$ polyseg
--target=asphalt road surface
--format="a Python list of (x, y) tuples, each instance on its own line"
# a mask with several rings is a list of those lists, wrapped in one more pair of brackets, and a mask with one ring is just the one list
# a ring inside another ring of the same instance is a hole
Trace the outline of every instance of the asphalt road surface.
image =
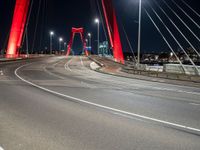
[(0, 64), (0, 149), (9, 150), (200, 150), (200, 88), (173, 85), (167, 84), (119, 77), (103, 74), (93, 71), (89, 68), (91, 61), (82, 56), (73, 56), (68, 58), (62, 57), (52, 57), (19, 62), (13, 62), (6, 64)]

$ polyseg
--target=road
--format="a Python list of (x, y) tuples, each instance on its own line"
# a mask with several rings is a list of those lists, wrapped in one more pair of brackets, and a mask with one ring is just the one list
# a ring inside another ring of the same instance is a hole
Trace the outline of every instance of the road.
[(67, 58), (63, 57), (51, 57), (26, 61), (13, 62), (6, 64), (0, 64), (1, 73), (0, 80), (0, 149), (9, 150), (110, 150), (192, 150), (200, 150), (200, 90), (199, 88), (146, 81), (135, 79), (131, 79), (103, 74), (90, 70), (89, 65), (92, 62), (83, 56), (72, 56)]

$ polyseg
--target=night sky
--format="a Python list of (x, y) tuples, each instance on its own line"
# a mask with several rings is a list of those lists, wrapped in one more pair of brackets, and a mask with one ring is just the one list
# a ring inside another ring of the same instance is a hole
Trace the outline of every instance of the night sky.
[[(28, 28), (29, 38), (29, 49), (31, 50), (33, 46), (33, 40), (36, 23), (36, 19), (37, 13), (39, 6), (41, 8), (40, 12), (35, 44), (34, 45), (34, 51), (37, 51), (45, 49), (45, 47), (49, 47), (49, 31), (51, 30), (55, 31), (56, 35), (54, 39), (54, 49), (58, 49), (58, 39), (60, 36), (64, 38), (64, 41), (69, 42), (70, 31), (72, 27), (84, 27), (87, 32), (91, 32), (93, 35), (93, 45), (95, 50), (96, 44), (95, 40), (96, 38), (96, 26), (93, 21), (95, 17), (99, 15), (97, 7), (96, 0), (41, 0), (41, 5), (40, 4), (40, 0), (34, 0), (33, 7)], [(157, 11), (175, 35), (180, 41), (184, 48), (189, 47), (182, 37), (178, 34), (174, 27), (170, 24), (166, 17), (162, 14), (153, 2), (153, 0), (143, 0), (142, 23), (142, 51), (145, 52), (159, 51), (159, 52), (168, 50), (167, 46), (145, 13), (144, 8), (146, 8), (151, 15), (155, 20), (172, 45), (176, 51), (178, 47), (169, 35), (162, 26), (162, 25), (150, 9), (149, 4)], [(119, 26), (123, 44), (123, 51), (125, 52), (130, 51), (124, 33), (123, 26), (126, 32), (135, 52), (137, 48), (137, 37), (138, 15), (138, 0), (113, 0), (116, 9), (118, 21)], [(15, 0), (0, 0), (0, 49), (5, 49), (8, 38), (14, 8)], [(199, 42), (196, 40), (167, 8), (161, 0), (158, 0), (159, 3), (169, 15), (172, 19), (180, 28), (196, 48), (200, 49)], [(166, 0), (169, 5), (177, 12), (188, 25), (197, 36), (200, 37), (200, 30), (185, 16), (173, 4), (171, 0)], [(200, 26), (200, 18), (191, 11), (179, 0), (174, 0), (197, 22)], [(185, 0), (193, 9), (200, 13), (200, 5), (198, 0)], [(81, 50), (80, 38), (75, 39), (75, 46), (72, 48)], [(105, 40), (102, 25), (101, 26), (101, 41)]]

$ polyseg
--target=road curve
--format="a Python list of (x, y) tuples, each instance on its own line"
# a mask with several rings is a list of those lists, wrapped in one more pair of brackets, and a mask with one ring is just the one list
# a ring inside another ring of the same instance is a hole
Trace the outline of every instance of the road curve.
[(82, 56), (66, 57), (54, 57), (31, 60), (23, 62), (15, 62), (7, 64), (0, 64), (0, 71), (2, 71), (0, 78), (0, 148), (7, 150), (42, 150), (46, 149), (51, 150), (67, 150), (133, 150), (138, 149), (143, 150), (147, 149), (152, 150), (186, 149), (199, 150), (200, 146), (200, 89), (192, 87), (173, 85), (119, 77), (103, 74), (93, 71), (89, 68), (91, 61)]

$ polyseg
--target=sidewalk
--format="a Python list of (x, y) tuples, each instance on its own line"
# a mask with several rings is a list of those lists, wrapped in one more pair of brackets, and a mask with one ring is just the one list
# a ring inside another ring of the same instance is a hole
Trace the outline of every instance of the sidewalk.
[(91, 59), (95, 62), (100, 66), (99, 63), (104, 65), (100, 67), (95, 67), (98, 69), (93, 69), (99, 72), (112, 75), (119, 76), (123, 77), (136, 79), (149, 81), (156, 82), (172, 84), (180, 85), (184, 86), (199, 87), (200, 89), (200, 83), (195, 82), (191, 81), (187, 81), (179, 80), (170, 79), (155, 77), (151, 77), (143, 75), (130, 74), (125, 72), (121, 72), (123, 65), (115, 62), (107, 58), (104, 58), (96, 56), (91, 56)]

